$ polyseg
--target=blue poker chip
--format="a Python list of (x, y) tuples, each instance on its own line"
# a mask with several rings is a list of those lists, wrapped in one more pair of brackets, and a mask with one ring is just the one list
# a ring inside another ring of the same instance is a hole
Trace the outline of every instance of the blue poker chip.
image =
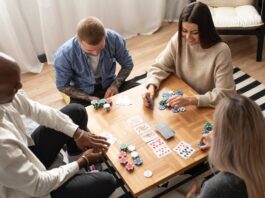
[(183, 95), (184, 92), (182, 90), (178, 90), (174, 93), (177, 95)]
[(141, 158), (139, 157), (138, 157), (134, 159), (134, 163), (137, 167), (138, 166), (142, 165), (143, 162)]
[(168, 98), (167, 99), (171, 97), (173, 94), (168, 92), (166, 92), (162, 94), (163, 99), (164, 98)]
[(164, 105), (160, 105), (159, 108), (161, 110), (165, 110), (167, 107)]
[(203, 129), (202, 134), (208, 134), (210, 132), (208, 130), (204, 130)]
[(173, 108), (172, 111), (173, 113), (177, 113), (180, 112), (179, 108)]
[(206, 146), (205, 145), (205, 144), (202, 140), (198, 145), (200, 147)]

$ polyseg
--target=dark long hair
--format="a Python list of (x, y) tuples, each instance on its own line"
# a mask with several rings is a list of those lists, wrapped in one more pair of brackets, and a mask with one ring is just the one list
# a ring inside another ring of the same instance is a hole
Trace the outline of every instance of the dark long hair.
[(182, 42), (182, 23), (184, 22), (188, 22), (193, 23), (198, 25), (200, 44), (203, 49), (205, 49), (209, 48), (217, 43), (222, 41), (215, 28), (210, 11), (207, 5), (204, 4), (200, 2), (195, 2), (190, 4), (189, 4), (183, 9), (179, 19), (179, 28), (178, 41), (179, 43), (178, 48), (179, 56), (181, 56)]

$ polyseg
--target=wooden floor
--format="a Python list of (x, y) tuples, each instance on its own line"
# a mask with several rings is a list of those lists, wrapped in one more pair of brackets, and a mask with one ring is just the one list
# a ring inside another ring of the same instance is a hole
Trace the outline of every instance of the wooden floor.
[[(163, 49), (171, 37), (177, 30), (177, 23), (165, 23), (157, 32), (149, 36), (138, 36), (127, 40), (127, 46), (133, 59), (135, 65), (134, 69), (129, 78), (142, 73), (147, 70), (148, 66), (152, 64), (157, 56)], [(257, 45), (255, 36), (223, 36), (222, 38), (227, 42), (231, 49), (233, 61), (233, 65), (241, 68), (242, 70), (261, 82), (265, 85), (265, 45), (263, 51), (263, 62), (256, 62), (256, 47)], [(39, 74), (23, 74), (22, 77), (23, 88), (31, 98), (43, 104), (58, 108), (62, 107), (64, 104), (62, 97), (55, 87), (55, 77), (53, 68), (49, 65), (45, 65), (43, 71)]]

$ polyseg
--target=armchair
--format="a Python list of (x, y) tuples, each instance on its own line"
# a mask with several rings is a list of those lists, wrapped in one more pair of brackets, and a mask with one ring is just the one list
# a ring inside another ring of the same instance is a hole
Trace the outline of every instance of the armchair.
[(265, 31), (265, 0), (197, 0), (209, 6), (213, 19), (215, 27), (220, 35), (256, 35), (257, 39), (257, 46), (256, 61), (261, 61), (262, 59), (263, 46)]

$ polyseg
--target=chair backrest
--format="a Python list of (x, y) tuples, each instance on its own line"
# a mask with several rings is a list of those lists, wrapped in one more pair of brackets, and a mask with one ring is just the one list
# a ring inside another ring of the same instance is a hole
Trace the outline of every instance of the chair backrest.
[(241, 1), (237, 0), (196, 0), (206, 4), (207, 5), (213, 7), (233, 7), (245, 5), (255, 5), (256, 0), (239, 0)]

